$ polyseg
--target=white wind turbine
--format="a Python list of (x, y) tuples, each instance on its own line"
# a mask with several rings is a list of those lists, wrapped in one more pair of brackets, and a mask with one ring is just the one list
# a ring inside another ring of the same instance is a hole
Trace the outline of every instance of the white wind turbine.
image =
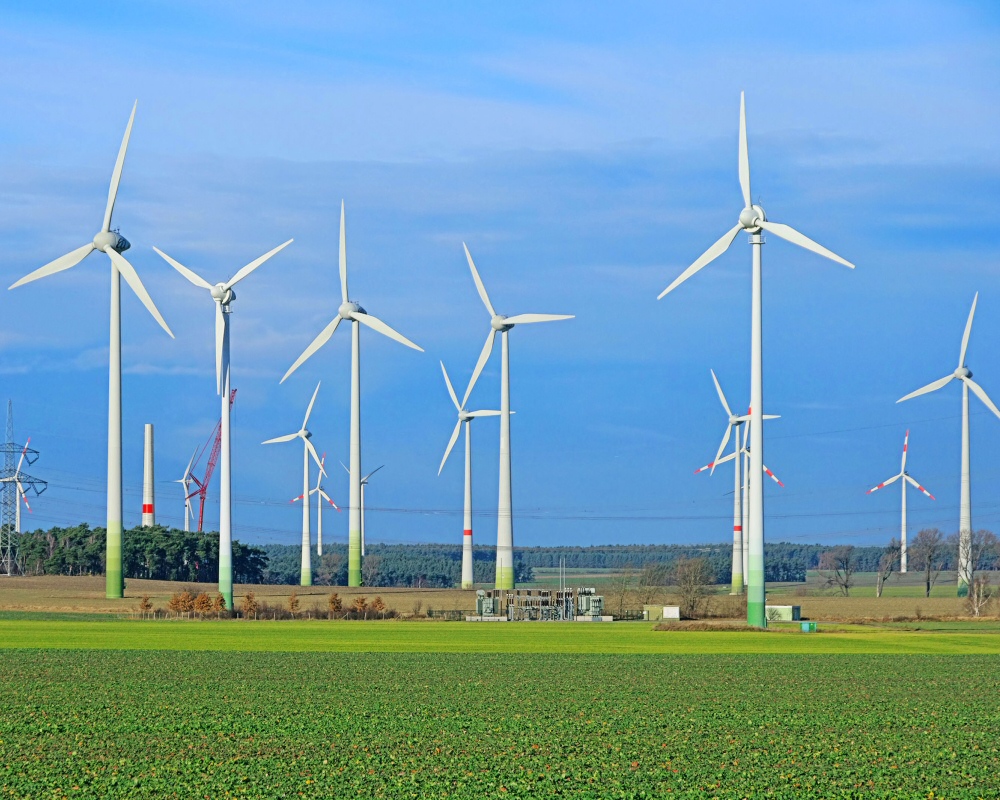
[(901, 545), (900, 554), (900, 573), (907, 573), (907, 483), (911, 484), (928, 497), (934, 501), (934, 496), (908, 474), (906, 470), (906, 465), (908, 450), (908, 443), (909, 429), (905, 433), (900, 473), (884, 481), (866, 492), (870, 494), (889, 485), (902, 477), (901, 534), (900, 541)]
[[(278, 443), (301, 439), (303, 443), (303, 497), (308, 497), (310, 492), (309, 481), (309, 461), (310, 455), (324, 475), (324, 468), (315, 449), (310, 440), (312, 433), (307, 429), (308, 421), (320, 387), (318, 382), (309, 404), (301, 428), (296, 432), (264, 441), (263, 444)], [(300, 586), (312, 586), (311, 560), (310, 509), (308, 502), (303, 502), (302, 531), (302, 544)]]
[(157, 248), (152, 248), (191, 283), (200, 288), (208, 290), (216, 306), (215, 321), (215, 354), (217, 393), (221, 394), (220, 457), (220, 504), (219, 591), (224, 597), (227, 609), (233, 610), (231, 466), (231, 425), (230, 316), (232, 312), (231, 306), (236, 297), (233, 287), (274, 255), (292, 243), (292, 238), (242, 267), (230, 280), (213, 285)]
[[(365, 533), (365, 490), (370, 478), (385, 466), (381, 465), (362, 478), (360, 482), (360, 552), (362, 556), (366, 556)], [(350, 474), (350, 469), (341, 462), (341, 466)]]
[(130, 287), (161, 327), (173, 338), (172, 332), (153, 302), (133, 267), (121, 254), (130, 247), (130, 243), (116, 230), (111, 229), (112, 217), (136, 109), (134, 104), (114, 168), (101, 229), (90, 242), (41, 267), (13, 284), (10, 289), (73, 267), (95, 250), (104, 251), (111, 261), (109, 392), (107, 488), (106, 565), (106, 596), (110, 599), (123, 597), (124, 586), (122, 570), (122, 465), (121, 428), (121, 356), (120, 277), (124, 277)]
[(190, 532), (190, 521), (193, 510), (190, 500), (191, 469), (197, 454), (197, 448), (191, 458), (187, 466), (181, 479), (176, 479), (174, 482), (181, 484), (184, 494), (185, 509), (184, 512), (184, 532)]
[[(443, 362), (440, 363), (449, 395), (458, 413), (458, 418), (437, 473), (439, 476), (456, 442), (463, 424), (465, 433), (465, 462), (463, 552), (461, 589), (470, 589), (474, 588), (473, 563), (472, 498), (471, 420), (478, 417), (498, 416), (501, 412), (496, 410), (467, 411), (463, 403), (459, 402)], [(470, 386), (466, 396), (472, 391)]]
[(339, 265), (342, 302), (335, 317), (302, 353), (281, 379), (282, 383), (304, 362), (323, 346), (333, 335), (342, 320), (351, 322), (352, 341), (351, 386), (349, 521), (348, 584), (351, 588), (361, 586), (362, 579), (361, 572), (361, 496), (362, 492), (360, 428), (360, 360), (359, 323), (396, 341), (421, 352), (421, 348), (380, 320), (370, 314), (356, 302), (349, 299), (347, 273), (345, 219), (344, 203), (341, 204)]
[[(326, 476), (325, 469), (325, 464), (326, 452), (320, 457), (320, 469), (317, 474), (317, 479), (315, 487), (308, 492), (310, 496), (317, 495), (317, 556), (321, 557), (323, 554), (322, 550), (323, 542), (323, 529), (322, 522), (323, 500), (326, 500), (334, 508), (339, 512), (340, 508), (336, 504), (325, 491), (322, 486), (322, 479)], [(291, 502), (304, 501), (306, 496), (300, 495), (293, 498)]]
[(959, 597), (967, 594), (970, 572), (970, 553), (972, 528), (971, 507), (969, 393), (970, 388), (977, 396), (996, 416), (1000, 417), (1000, 411), (977, 382), (972, 380), (972, 373), (965, 363), (978, 296), (978, 291), (974, 298), (963, 336), (958, 366), (954, 372), (927, 385), (901, 398), (897, 403), (934, 391), (944, 386), (954, 379), (960, 380), (962, 384), (962, 412), (961, 491), (959, 529), (959, 555), (958, 588)]
[[(713, 473), (716, 466), (728, 460), (732, 460), (734, 464), (734, 510), (731, 585), (731, 594), (742, 594), (744, 587), (744, 545), (742, 500), (741, 496), (742, 482), (741, 473), (742, 459), (738, 457), (742, 449), (740, 441), (739, 430), (743, 424), (749, 422), (749, 415), (737, 416), (731, 410), (714, 370), (710, 370), (719, 399), (728, 418), (724, 435), (714, 460), (707, 465), (695, 470), (695, 475), (708, 469)], [(734, 452), (724, 459), (722, 455), (734, 429), (736, 432)], [(776, 419), (779, 415), (764, 415), (763, 419)]]
[[(659, 295), (660, 299), (727, 250), (740, 231), (749, 232), (752, 249), (752, 326), (751, 349), (751, 385), (750, 474), (759, 474), (763, 464), (763, 439), (762, 334), (761, 247), (764, 242), (761, 231), (766, 231), (825, 257), (852, 268), (852, 264), (787, 225), (767, 221), (763, 208), (752, 203), (746, 126), (745, 99), (741, 92), (739, 160), (739, 177), (744, 204), (737, 223), (692, 264)], [(748, 625), (759, 627), (766, 626), (763, 544), (764, 540), (763, 490), (761, 481), (752, 480), (750, 484), (748, 604)]]
[(491, 354), (496, 334), (501, 334), (501, 387), (499, 485), (497, 551), (495, 585), (496, 589), (514, 589), (510, 432), (510, 393), (508, 333), (515, 325), (571, 319), (574, 315), (557, 315), (532, 313), (509, 316), (498, 314), (492, 305), (467, 246), (462, 243), (477, 290), (491, 318), (491, 328), (460, 406), (464, 408), (470, 393)]

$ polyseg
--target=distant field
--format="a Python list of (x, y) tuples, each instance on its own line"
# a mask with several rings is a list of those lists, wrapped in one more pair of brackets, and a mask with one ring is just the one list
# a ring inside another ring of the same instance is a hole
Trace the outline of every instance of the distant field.
[[(131, 651), (0, 650), (0, 795), (12, 798), (343, 798), (518, 798), (803, 797), (995, 797), (1000, 731), (996, 658), (886, 655), (727, 656), (360, 653), (275, 653)], [(760, 639), (792, 639), (781, 635), (758, 634)], [(194, 622), (189, 629), (221, 627)]]

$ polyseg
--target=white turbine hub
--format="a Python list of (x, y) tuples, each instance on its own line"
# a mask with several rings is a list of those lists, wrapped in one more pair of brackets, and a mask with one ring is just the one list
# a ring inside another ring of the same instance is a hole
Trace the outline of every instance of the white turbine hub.
[(760, 229), (757, 221), (766, 221), (766, 217), (762, 208), (756, 204), (743, 209), (740, 214), (739, 221), (742, 226), (748, 231), (752, 233), (757, 233)]
[(359, 312), (364, 313), (364, 312), (360, 305), (354, 302), (346, 301), (339, 306), (338, 312), (341, 318), (345, 320), (351, 320), (353, 314)]
[(112, 231), (102, 231), (95, 236), (93, 240), (93, 244), (96, 249), (103, 251), (109, 246), (119, 254), (130, 248), (130, 243), (126, 239), (116, 232)]
[(963, 366), (956, 369), (954, 373), (955, 377), (960, 379), (965, 378), (971, 378), (973, 373), (967, 367)]
[(492, 317), (491, 322), (491, 326), (494, 331), (500, 332), (509, 330), (514, 326), (506, 323), (507, 316), (498, 314)]
[(213, 298), (223, 306), (227, 306), (235, 299), (236, 295), (232, 289), (227, 289), (224, 283), (217, 283), (210, 291)]
[(311, 438), (311, 432), (304, 428), (299, 431), (298, 435), (300, 438), (307, 439)]

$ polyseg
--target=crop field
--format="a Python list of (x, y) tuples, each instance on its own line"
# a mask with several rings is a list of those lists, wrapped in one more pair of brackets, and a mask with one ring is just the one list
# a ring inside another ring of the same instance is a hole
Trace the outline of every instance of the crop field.
[(13, 798), (425, 798), (539, 797), (630, 798), (677, 796), (749, 797), (995, 797), (1000, 760), (1000, 716), (995, 657), (903, 655), (667, 655), (456, 653), (278, 653), (7, 649), (0, 651), (4, 690), (0, 695), (0, 795)]

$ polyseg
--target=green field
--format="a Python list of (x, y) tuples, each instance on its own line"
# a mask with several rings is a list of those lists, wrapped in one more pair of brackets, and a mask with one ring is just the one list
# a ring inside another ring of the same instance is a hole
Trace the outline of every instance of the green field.
[(1000, 719), (995, 657), (896, 655), (658, 655), (434, 653), (274, 653), (9, 649), (0, 652), (5, 687), (0, 700), (0, 795), (13, 798), (338, 798), (513, 797), (648, 798), (670, 796), (757, 797), (996, 797)]

